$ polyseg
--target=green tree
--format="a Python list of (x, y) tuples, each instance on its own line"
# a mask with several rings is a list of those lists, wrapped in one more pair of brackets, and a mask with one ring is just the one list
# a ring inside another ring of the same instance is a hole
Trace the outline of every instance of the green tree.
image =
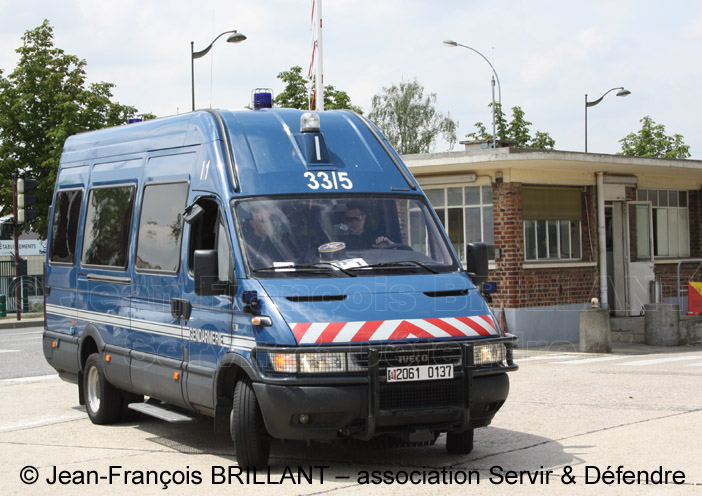
[[(512, 120), (507, 122), (499, 102), (496, 106), (495, 116), (497, 137), (499, 140), (512, 141), (516, 141), (516, 147), (538, 149), (553, 149), (555, 145), (555, 140), (546, 132), (537, 131), (533, 137), (531, 134), (529, 128), (533, 123), (526, 120), (524, 111), (518, 106), (512, 107)], [(475, 123), (476, 131), (465, 136), (477, 140), (492, 140), (493, 136), (487, 130), (485, 126), (482, 122)]]
[[(305, 79), (302, 75), (302, 68), (299, 66), (293, 66), (288, 71), (284, 71), (278, 74), (277, 78), (284, 82), (286, 86), (282, 92), (276, 96), (275, 101), (276, 105), (287, 108), (294, 108), (306, 110), (310, 108), (313, 88), (309, 86), (310, 81)], [(352, 110), (358, 113), (362, 113), (362, 110), (352, 104), (349, 95), (344, 91), (338, 90), (332, 85), (324, 85), (324, 109), (347, 109)]]
[[(46, 236), (48, 225), (48, 210), (50, 205), (62, 147), (67, 137), (77, 133), (123, 123), (138, 113), (134, 107), (122, 105), (111, 101), (113, 84), (103, 82), (86, 85), (86, 62), (54, 46), (53, 29), (46, 19), (39, 27), (26, 32), (22, 38), (23, 44), (16, 51), (21, 56), (16, 68), (5, 78), (0, 71), (0, 172), (3, 178), (0, 190), (0, 202), (3, 214), (11, 213), (12, 203), (12, 187), (10, 178), (13, 173), (26, 174), (37, 178), (38, 183), (36, 208), (38, 216), (32, 223), (32, 229), (42, 236)], [(149, 113), (146, 118), (154, 117)]]
[(373, 96), (372, 101), (372, 109), (367, 117), (374, 122), (400, 154), (429, 153), (440, 136), (447, 141), (450, 147), (456, 142), (456, 130), (459, 123), (451, 118), (449, 113), (446, 117), (435, 109), (436, 94), (432, 93), (424, 96), (424, 87), (415, 79), (407, 82), (403, 81), (388, 88), (383, 87), (382, 92)]
[(649, 116), (645, 116), (639, 121), (643, 124), (641, 129), (636, 133), (630, 133), (619, 141), (622, 145), (622, 151), (617, 154), (621, 155), (645, 157), (652, 157), (678, 159), (690, 158), (689, 146), (684, 144), (682, 135), (676, 134), (668, 137), (665, 133), (665, 126), (661, 124), (656, 124)]

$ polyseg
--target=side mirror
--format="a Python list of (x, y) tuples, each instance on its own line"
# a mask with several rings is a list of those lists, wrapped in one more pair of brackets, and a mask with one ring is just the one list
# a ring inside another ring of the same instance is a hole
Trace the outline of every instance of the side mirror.
[(195, 285), (195, 293), (199, 295), (210, 296), (226, 293), (226, 283), (219, 280), (218, 273), (218, 255), (217, 250), (213, 249), (207, 250), (195, 250), (193, 258), (193, 270)]
[(467, 271), (476, 287), (480, 288), (482, 284), (488, 281), (488, 253), (487, 244), (483, 242), (476, 242), (467, 244), (467, 253), (466, 257), (467, 265)]

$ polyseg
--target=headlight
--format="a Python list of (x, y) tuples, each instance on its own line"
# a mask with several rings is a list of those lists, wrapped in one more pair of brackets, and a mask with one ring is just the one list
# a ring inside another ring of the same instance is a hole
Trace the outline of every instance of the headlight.
[(505, 360), (506, 354), (506, 349), (504, 344), (500, 343), (486, 343), (482, 344), (478, 344), (474, 345), (474, 362), (475, 366), (486, 366), (502, 364)]
[(333, 373), (344, 372), (346, 369), (346, 353), (302, 353), (298, 356), (299, 368), (300, 373), (310, 373), (314, 374), (323, 373)]
[(333, 352), (329, 353), (319, 352), (306, 353), (269, 353), (270, 363), (275, 372), (285, 373), (318, 374), (341, 373), (349, 371), (359, 371), (358, 365), (353, 364), (347, 367), (347, 353), (343, 352)]

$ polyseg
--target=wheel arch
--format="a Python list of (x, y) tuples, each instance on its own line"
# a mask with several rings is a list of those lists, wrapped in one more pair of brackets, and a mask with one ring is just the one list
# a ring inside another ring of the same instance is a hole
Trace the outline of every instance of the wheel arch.
[(89, 324), (84, 330), (79, 345), (79, 361), (78, 380), (79, 402), (80, 405), (85, 405), (84, 390), (83, 385), (85, 364), (89, 356), (94, 353), (99, 353), (104, 349), (105, 344), (97, 328), (93, 325)]
[(246, 357), (236, 352), (232, 352), (225, 355), (220, 362), (215, 376), (213, 393), (214, 397), (215, 413), (215, 432), (227, 432), (229, 428), (229, 418), (233, 403), (234, 390), (236, 383), (244, 377), (247, 377), (254, 382), (259, 376), (252, 363)]

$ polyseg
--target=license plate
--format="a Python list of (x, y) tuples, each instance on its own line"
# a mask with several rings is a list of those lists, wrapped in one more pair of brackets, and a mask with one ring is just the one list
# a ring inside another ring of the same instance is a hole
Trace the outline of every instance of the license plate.
[(454, 370), (450, 363), (445, 365), (433, 365), (411, 366), (391, 368), (387, 368), (387, 382), (418, 381), (433, 380), (452, 379)]

